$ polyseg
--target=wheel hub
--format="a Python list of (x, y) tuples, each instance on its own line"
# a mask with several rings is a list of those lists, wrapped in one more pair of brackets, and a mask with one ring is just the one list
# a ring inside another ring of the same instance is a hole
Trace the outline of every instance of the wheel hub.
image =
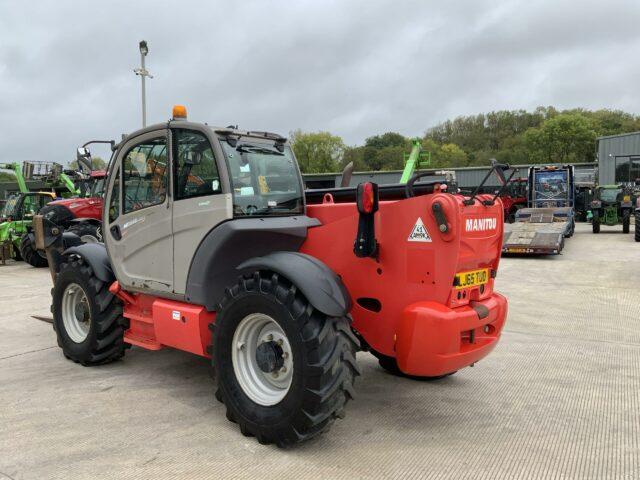
[(232, 364), (237, 381), (244, 392), (251, 400), (260, 405), (269, 406), (277, 404), (288, 394), (293, 378), (293, 356), (289, 340), (281, 326), (270, 316), (260, 313), (255, 313), (247, 316), (241, 320), (235, 330), (232, 342)]
[(282, 347), (276, 341), (267, 341), (269, 342), (264, 342), (259, 345), (256, 350), (256, 361), (261, 371), (265, 373), (271, 373), (280, 370), (284, 364), (283, 351)]
[(75, 317), (78, 322), (85, 322), (86, 320), (86, 311), (84, 303), (77, 303), (75, 306)]
[(91, 325), (91, 313), (87, 297), (82, 287), (74, 283), (70, 283), (66, 288), (63, 293), (60, 312), (65, 330), (69, 338), (76, 343), (82, 343), (87, 337), (89, 333)]

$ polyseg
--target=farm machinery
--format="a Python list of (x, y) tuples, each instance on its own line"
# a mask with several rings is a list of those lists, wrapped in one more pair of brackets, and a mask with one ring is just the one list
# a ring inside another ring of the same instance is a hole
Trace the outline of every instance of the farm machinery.
[(537, 255), (560, 254), (564, 246), (565, 238), (572, 236), (575, 230), (573, 166), (567, 165), (562, 167), (550, 166), (538, 166), (530, 167), (527, 182), (528, 202), (526, 208), (522, 208), (517, 211), (515, 222), (510, 230), (505, 233), (502, 251), (506, 254), (532, 254)]
[(56, 194), (52, 191), (30, 192), (27, 186), (23, 173), (23, 169), (17, 162), (7, 164), (0, 164), (0, 169), (5, 169), (13, 171), (20, 191), (12, 195), (5, 201), (0, 214), (0, 261), (4, 264), (9, 257), (18, 260), (23, 259), (20, 249), (21, 238), (27, 232), (31, 225), (32, 218), (42, 207), (56, 198)]
[(633, 196), (633, 192), (631, 187), (624, 185), (601, 185), (596, 188), (595, 197), (591, 203), (592, 225), (592, 230), (594, 234), (600, 233), (601, 223), (611, 227), (622, 223), (623, 233), (630, 233), (630, 227), (631, 217), (634, 211)]
[[(465, 196), (447, 193), (440, 183), (417, 183), (419, 173), (403, 185), (361, 184), (357, 187), (304, 191), (298, 165), (287, 139), (272, 133), (213, 127), (187, 121), (185, 108), (177, 106), (170, 121), (133, 132), (116, 145), (108, 167), (103, 209), (104, 243), (85, 243), (39, 214), (34, 222), (37, 246), (46, 252), (54, 283), (52, 294), (53, 325), (64, 356), (87, 367), (119, 360), (131, 346), (152, 350), (176, 348), (211, 360), (217, 386), (216, 396), (243, 434), (257, 437), (259, 442), (287, 446), (318, 435), (344, 414), (346, 404), (355, 396), (354, 383), (360, 373), (355, 354), (360, 349), (373, 353), (385, 369), (398, 374), (429, 378), (448, 376), (483, 359), (497, 344), (507, 316), (507, 300), (493, 289), (500, 259), (504, 213), (499, 199), (490, 195)], [(495, 165), (494, 172), (503, 177), (503, 166)]]
[(16, 260), (24, 259), (28, 261), (38, 262), (35, 256), (44, 261), (44, 257), (34, 252), (27, 252), (28, 258), (23, 258), (23, 252), (20, 247), (23, 235), (26, 234), (31, 225), (33, 217), (43, 206), (55, 199), (55, 193), (51, 192), (24, 192), (11, 196), (4, 205), (1, 215), (3, 220), (0, 223), (0, 261), (4, 264), (8, 258), (12, 258)]
[(505, 220), (509, 223), (514, 223), (516, 220), (516, 216), (519, 209), (527, 207), (527, 186), (528, 182), (527, 178), (515, 178), (510, 181), (500, 197), (504, 207), (504, 214)]

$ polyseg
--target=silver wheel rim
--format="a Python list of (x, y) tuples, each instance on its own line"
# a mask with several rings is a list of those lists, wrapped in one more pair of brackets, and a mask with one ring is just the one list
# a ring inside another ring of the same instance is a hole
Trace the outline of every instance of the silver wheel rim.
[(80, 237), (80, 238), (83, 243), (99, 243), (99, 241), (95, 236), (91, 235), (84, 235)]
[[(244, 392), (252, 401), (263, 406), (271, 406), (280, 402), (287, 394), (291, 386), (293, 375), (293, 362), (292, 351), (286, 335), (278, 323), (268, 315), (260, 313), (255, 313), (247, 316), (239, 323), (235, 331), (232, 342), (232, 364), (237, 381)], [(266, 342), (275, 342), (282, 351), (283, 366), (275, 372), (265, 372), (260, 369), (256, 357), (256, 353), (258, 346)]]
[(66, 287), (62, 298), (61, 313), (64, 327), (69, 338), (76, 343), (82, 343), (87, 337), (89, 333), (91, 322), (90, 306), (86, 295), (83, 289), (75, 283), (71, 283)]

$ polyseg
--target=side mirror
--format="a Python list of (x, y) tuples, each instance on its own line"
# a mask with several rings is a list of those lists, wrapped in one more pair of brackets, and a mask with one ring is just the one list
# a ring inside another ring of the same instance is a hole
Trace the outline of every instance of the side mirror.
[(200, 152), (189, 152), (185, 157), (185, 164), (192, 166), (200, 165), (202, 161), (202, 153)]
[(87, 147), (78, 147), (77, 152), (77, 157), (76, 157), (78, 164), (79, 168), (85, 167), (90, 173), (92, 170), (92, 163), (91, 154)]

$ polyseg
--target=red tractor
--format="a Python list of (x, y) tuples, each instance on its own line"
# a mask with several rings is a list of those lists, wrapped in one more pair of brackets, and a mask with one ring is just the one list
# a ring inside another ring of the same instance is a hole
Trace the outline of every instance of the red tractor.
[[(103, 203), (102, 194), (106, 177), (106, 171), (92, 171), (84, 182), (82, 189), (88, 197), (77, 197), (55, 200), (49, 203), (38, 212), (50, 221), (83, 239), (83, 241), (98, 242), (102, 241), (102, 230), (101, 226)], [(28, 231), (21, 238), (19, 251), (23, 259), (32, 266), (39, 268), (46, 267), (48, 263), (44, 253), (35, 249), (35, 237), (33, 231)]]
[(504, 217), (508, 223), (515, 223), (516, 214), (518, 210), (527, 206), (527, 178), (517, 178), (510, 181), (501, 196), (504, 209)]
[[(215, 373), (218, 397), (243, 434), (257, 437), (259, 442), (287, 446), (318, 435), (344, 414), (346, 403), (355, 396), (354, 381), (360, 373), (355, 354), (359, 349), (373, 353), (387, 371), (413, 377), (436, 378), (452, 374), (483, 359), (496, 347), (507, 316), (507, 299), (494, 291), (503, 238), (503, 206), (497, 196), (451, 194), (439, 183), (416, 183), (422, 174), (414, 175), (407, 185), (361, 184), (357, 187), (305, 192), (296, 160), (287, 139), (276, 134), (215, 127), (186, 121), (184, 107), (174, 109), (174, 119), (134, 132), (117, 145), (108, 169), (103, 215), (104, 243), (80, 243), (77, 236), (67, 234), (40, 215), (34, 221), (38, 246), (46, 249), (54, 282), (52, 309), (58, 342), (67, 358), (86, 366), (103, 364), (122, 358), (131, 345), (150, 350), (175, 348), (210, 359)], [(503, 166), (493, 167), (504, 180)]]

